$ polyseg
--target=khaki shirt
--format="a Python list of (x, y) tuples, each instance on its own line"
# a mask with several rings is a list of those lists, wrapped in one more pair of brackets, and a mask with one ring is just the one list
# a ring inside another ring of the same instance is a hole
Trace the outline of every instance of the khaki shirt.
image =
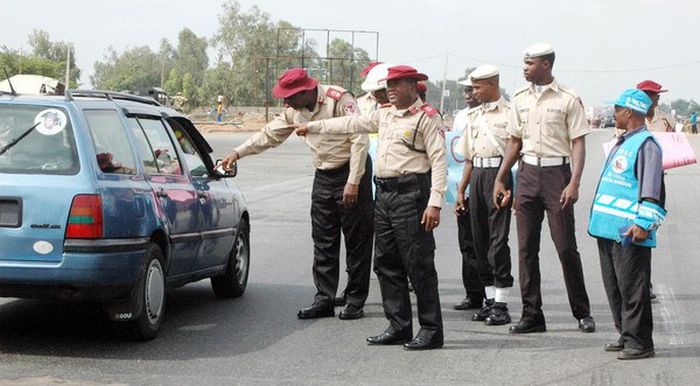
[(368, 92), (363, 95), (357, 98), (357, 103), (359, 107), (361, 114), (367, 116), (371, 114), (371, 113), (379, 108), (379, 105), (376, 99), (373, 97), (371, 92)]
[[(467, 114), (467, 122), (464, 133), (465, 141), (460, 143), (461, 147), (460, 152), (465, 155), (467, 159), (471, 159), (476, 156), (481, 158), (494, 157), (501, 157), (505, 155), (505, 150), (510, 137), (508, 129), (515, 126), (514, 116), (511, 110), (511, 104), (502, 97), (497, 102), (486, 103), (469, 110)], [(491, 136), (487, 135), (487, 131), (491, 132)]]
[(675, 119), (669, 114), (662, 111), (657, 107), (654, 111), (654, 116), (652, 120), (648, 120), (648, 116), (645, 120), (648, 130), (658, 132), (675, 131), (675, 127), (676, 123)]
[(515, 124), (509, 131), (512, 136), (523, 139), (521, 153), (539, 157), (571, 157), (571, 140), (587, 135), (592, 131), (587, 122), (584, 109), (580, 99), (574, 91), (554, 80), (551, 84), (547, 86), (539, 96), (535, 92), (535, 85), (531, 84), (516, 90), (511, 103)]
[[(441, 207), (447, 184), (447, 168), (444, 135), (444, 129), (440, 115), (418, 98), (408, 109), (398, 110), (393, 106), (376, 110), (369, 116), (353, 116), (313, 122), (309, 122), (309, 133), (334, 134), (356, 132), (378, 132), (379, 136), (375, 164), (375, 175), (380, 178), (389, 178), (409, 174), (417, 174), (431, 172), (431, 191), (428, 206)], [(431, 109), (435, 113), (431, 116), (422, 109)], [(413, 150), (408, 146), (414, 146), (419, 151)], [(413, 145), (414, 132), (416, 140)]]
[[(278, 146), (295, 131), (293, 125), (314, 120), (359, 114), (359, 110), (353, 96), (340, 87), (318, 85), (318, 101), (312, 112), (305, 108), (298, 110), (288, 107), (264, 127), (235, 149), (240, 158), (250, 155), (260, 153), (272, 147)], [(328, 136), (314, 134), (304, 137), (304, 141), (310, 147), (314, 167), (323, 170), (329, 170), (336, 169), (350, 162), (350, 170), (347, 182), (353, 184), (358, 184), (364, 174), (369, 141), (367, 134), (351, 134), (340, 136)], [(326, 94), (328, 92), (340, 97), (338, 101)]]

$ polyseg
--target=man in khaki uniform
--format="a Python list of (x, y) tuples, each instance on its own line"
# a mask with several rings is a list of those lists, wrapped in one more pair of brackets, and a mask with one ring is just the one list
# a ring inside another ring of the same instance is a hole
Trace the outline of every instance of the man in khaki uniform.
[[(486, 64), (478, 67), (469, 75), (476, 97), (481, 105), (470, 110), (467, 114), (467, 122), (465, 130), (465, 145), (462, 151), (466, 156), (463, 176), (458, 187), (458, 192), (464, 192), (469, 185), (469, 201), (468, 208), (474, 240), (475, 255), (479, 266), (489, 268), (480, 270), (480, 281), (485, 286), (486, 302), (483, 308), (472, 316), (472, 321), (481, 321), (488, 325), (502, 325), (512, 322), (507, 307), (508, 292), (513, 283), (508, 235), (510, 230), (511, 209), (510, 202), (500, 208), (492, 201), (494, 184), (510, 135), (508, 131), (515, 125), (510, 103), (503, 98), (500, 93), (498, 67)], [(512, 188), (512, 178), (509, 173), (506, 177), (506, 188)], [(464, 207), (464, 194), (458, 195), (457, 205)]]
[[(391, 324), (382, 334), (367, 338), (368, 343), (374, 345), (404, 344), (406, 350), (422, 350), (443, 347), (443, 327), (434, 261), (435, 242), (432, 232), (439, 224), (440, 210), (446, 187), (447, 173), (443, 126), (439, 113), (432, 107), (419, 101), (416, 82), (428, 78), (409, 66), (399, 65), (390, 68), (386, 79), (388, 97), (393, 107), (378, 109), (369, 116), (354, 116), (301, 124), (296, 130), (299, 135), (310, 133), (334, 134), (358, 132), (378, 132), (379, 138), (375, 171), (377, 191), (375, 210), (376, 243), (375, 247), (374, 268), (379, 280), (385, 314)], [(421, 328), (413, 340), (412, 315), (407, 276), (415, 289), (419, 321)]]
[(524, 76), (530, 84), (515, 91), (512, 102), (512, 108), (516, 125), (508, 131), (511, 136), (505, 156), (498, 173), (493, 195), (494, 204), (505, 208), (510, 202), (511, 190), (507, 188), (511, 168), (519, 157), (521, 161), (517, 178), (516, 217), (519, 251), (519, 277), (523, 307), (521, 320), (510, 328), (511, 334), (542, 332), (547, 329), (542, 308), (539, 262), (539, 247), (541, 235), (541, 225), (546, 211), (552, 239), (562, 265), (569, 303), (580, 330), (584, 332), (595, 332), (595, 323), (590, 314), (590, 304), (586, 290), (581, 261), (576, 242), (573, 205), (577, 201), (580, 182), (585, 160), (585, 137), (590, 131), (581, 100), (573, 90), (557, 82), (552, 75), (555, 52), (549, 44), (541, 43), (527, 48), (524, 57)]
[(671, 115), (661, 111), (658, 107), (660, 97), (660, 93), (666, 92), (669, 90), (663, 89), (661, 85), (651, 80), (645, 80), (637, 84), (636, 88), (646, 93), (652, 101), (652, 105), (646, 117), (646, 126), (649, 131), (664, 132), (675, 132), (676, 121)]
[[(472, 226), (468, 209), (469, 193), (464, 186), (464, 190), (457, 189), (457, 199), (455, 203), (455, 211), (457, 218), (459, 247), (462, 257), (462, 281), (465, 291), (465, 298), (452, 307), (457, 310), (482, 309), (485, 297), (484, 285), (479, 277), (488, 275), (488, 267), (479, 264), (475, 254)], [(469, 111), (481, 104), (475, 96), (471, 80), (469, 78), (457, 82), (463, 86), (464, 99), (467, 106), (456, 114), (453, 124), (453, 129), (463, 132), (455, 147), (455, 151), (466, 159), (467, 155), (467, 144), (466, 129)]]
[[(368, 295), (373, 235), (371, 184), (371, 162), (367, 154), (368, 139), (366, 134), (350, 134), (330, 137), (318, 135), (308, 135), (304, 140), (311, 150), (313, 163), (316, 170), (312, 192), (311, 218), (314, 247), (313, 277), (317, 290), (313, 304), (297, 313), (300, 319), (334, 316), (334, 301), (339, 279), (339, 256), (341, 229), (345, 239), (349, 280), (346, 292), (347, 304), (338, 317), (342, 319), (357, 319), (364, 315), (362, 308)], [(307, 121), (359, 114), (355, 99), (341, 87), (320, 85), (301, 68), (293, 68), (281, 75), (272, 91), (275, 97), (283, 98), (288, 107), (283, 112), (226, 157), (223, 162), (225, 168), (230, 169), (232, 164), (242, 157), (260, 153), (270, 148), (278, 146), (294, 132), (294, 125)]]

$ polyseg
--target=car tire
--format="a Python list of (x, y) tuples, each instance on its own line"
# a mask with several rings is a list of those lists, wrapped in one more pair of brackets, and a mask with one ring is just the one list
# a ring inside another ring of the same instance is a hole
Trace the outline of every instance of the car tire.
[(149, 244), (145, 253), (144, 266), (135, 289), (136, 302), (139, 306), (138, 312), (139, 316), (135, 319), (127, 322), (118, 322), (117, 328), (131, 338), (138, 341), (146, 341), (154, 339), (160, 329), (165, 312), (166, 289), (165, 284), (165, 274), (163, 266), (164, 257), (160, 247), (154, 244)]
[(234, 298), (242, 296), (246, 288), (248, 279), (250, 263), (250, 246), (249, 237), (250, 229), (246, 220), (241, 219), (238, 233), (228, 260), (225, 272), (221, 276), (216, 276), (211, 278), (212, 289), (217, 296), (223, 298)]

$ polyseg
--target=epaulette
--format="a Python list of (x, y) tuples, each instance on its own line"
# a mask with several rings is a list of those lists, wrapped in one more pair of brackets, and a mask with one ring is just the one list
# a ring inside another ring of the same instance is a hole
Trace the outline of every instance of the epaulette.
[(466, 113), (467, 116), (471, 116), (473, 114), (477, 113), (480, 109), (481, 105), (474, 107), (468, 109)]
[(574, 98), (578, 98), (580, 97), (577, 92), (573, 89), (567, 86), (560, 84), (558, 86), (560, 90), (574, 97)]
[(420, 108), (420, 110), (424, 112), (430, 117), (432, 117), (439, 114), (438, 110), (426, 103), (427, 104), (423, 104)]
[(515, 90), (513, 96), (514, 97), (528, 90), (532, 86), (528, 85), (525, 85)]
[(340, 100), (345, 92), (345, 90), (340, 89), (333, 87), (327, 87), (326, 90), (325, 95), (337, 101)]

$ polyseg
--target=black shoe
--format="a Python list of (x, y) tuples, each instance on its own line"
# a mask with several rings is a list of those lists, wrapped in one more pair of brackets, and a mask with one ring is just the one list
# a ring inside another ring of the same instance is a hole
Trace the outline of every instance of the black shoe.
[(485, 303), (484, 301), (484, 306), (478, 311), (472, 315), (471, 320), (477, 322), (483, 322), (487, 319), (491, 312), (491, 309), (494, 303), (494, 299), (486, 299)]
[(345, 320), (358, 319), (363, 317), (364, 313), (362, 308), (352, 304), (348, 304), (341, 310), (339, 314), (339, 318)]
[(404, 344), (404, 350), (426, 350), (435, 349), (443, 347), (444, 343), (444, 339), (430, 339), (422, 337), (416, 337), (416, 338)]
[(589, 333), (595, 332), (596, 328), (594, 319), (590, 316), (588, 316), (579, 320), (578, 324), (579, 328), (582, 332)]
[(487, 325), (504, 325), (512, 322), (510, 317), (506, 303), (500, 303), (496, 302), (493, 306), (489, 315), (484, 322), (486, 326)]
[(626, 348), (618, 353), (617, 359), (624, 360), (628, 360), (648, 358), (654, 357), (655, 355), (654, 349), (646, 349), (642, 350), (636, 349)]
[(376, 336), (369, 336), (366, 340), (369, 345), (400, 345), (405, 343), (411, 340), (411, 334), (401, 333), (394, 333), (384, 332)]
[(621, 336), (617, 341), (605, 344), (604, 346), (604, 350), (608, 352), (613, 352), (622, 351), (624, 348), (624, 341)]
[(334, 298), (334, 306), (337, 307), (341, 307), (346, 305), (346, 298), (345, 291), (342, 291), (340, 295)]
[(297, 315), (298, 319), (311, 319), (327, 317), (332, 317), (335, 315), (333, 307), (325, 307), (315, 304), (311, 306), (303, 309), (300, 309)]
[(513, 325), (508, 329), (511, 334), (523, 334), (541, 332), (546, 332), (546, 325), (544, 319), (532, 321), (525, 320), (521, 319), (517, 324)]
[(456, 310), (463, 310), (478, 309), (482, 308), (483, 304), (483, 299), (478, 299), (467, 297), (465, 297), (462, 301), (454, 305), (453, 308)]

